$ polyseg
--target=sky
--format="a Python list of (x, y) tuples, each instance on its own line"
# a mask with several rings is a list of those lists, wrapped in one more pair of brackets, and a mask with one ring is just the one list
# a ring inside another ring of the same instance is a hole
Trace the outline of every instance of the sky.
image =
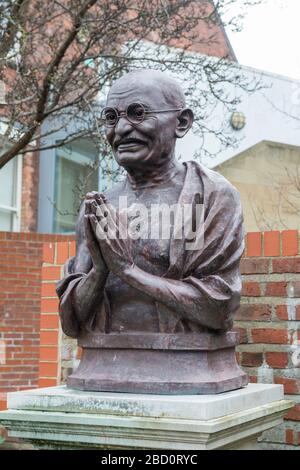
[(243, 28), (241, 32), (233, 32), (226, 28), (228, 36), (238, 60), (242, 64), (293, 78), (300, 79), (300, 0), (264, 0), (263, 4), (249, 7), (248, 6), (246, 16), (243, 21)]

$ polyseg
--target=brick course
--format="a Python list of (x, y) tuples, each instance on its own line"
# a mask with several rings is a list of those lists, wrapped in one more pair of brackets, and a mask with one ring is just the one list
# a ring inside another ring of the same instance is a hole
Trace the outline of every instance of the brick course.
[[(248, 374), (251, 382), (272, 381), (277, 384), (282, 384), (288, 397), (296, 402), (295, 407), (286, 415), (284, 424), (263, 434), (261, 446), (265, 448), (297, 448), (300, 444), (300, 366), (293, 364), (292, 355), (300, 344), (300, 299), (299, 254), (294, 255), (296, 241), (298, 246), (298, 231), (285, 231), (272, 234), (262, 233), (246, 235), (246, 255), (243, 259), (241, 265), (244, 286), (240, 309), (235, 318), (235, 329), (240, 334), (240, 344), (237, 349), (237, 359)], [(14, 349), (14, 362), (6, 368), (6, 382), (1, 385), (0, 392), (5, 393), (13, 388), (9, 384), (14, 383), (15, 389), (27, 387), (22, 381), (24, 377), (40, 387), (51, 386), (64, 382), (67, 376), (76, 366), (80, 357), (80, 352), (77, 348), (76, 341), (63, 335), (58, 323), (57, 300), (54, 283), (60, 278), (64, 261), (75, 253), (75, 243), (62, 236), (57, 243), (45, 238), (45, 243), (36, 242), (32, 249), (33, 264), (30, 271), (20, 252), (27, 246), (28, 240), (20, 240), (16, 236), (10, 253), (18, 259), (20, 272), (15, 276), (15, 268), (6, 272), (14, 277), (18, 291), (14, 292), (6, 291), (10, 284), (3, 279), (5, 296), (13, 294), (16, 302), (21, 302), (25, 305), (28, 317), (33, 323), (24, 324), (22, 314), (15, 313), (8, 328), (9, 343)], [(30, 279), (33, 295), (27, 297), (28, 293), (22, 281), (24, 275)], [(3, 255), (11, 242), (0, 234), (0, 254), (3, 247)], [(32, 346), (31, 341), (35, 341), (40, 325), (40, 353), (38, 361), (36, 342)], [(40, 324), (37, 315), (37, 305), (41, 295)], [(42, 274), (42, 284), (39, 288), (33, 283), (39, 283)], [(28, 363), (26, 354), (31, 358)], [(24, 340), (27, 348), (24, 352)], [(25, 341), (24, 332), (28, 335)], [(37, 369), (40, 374), (37, 380)], [(41, 268), (41, 258), (44, 264)], [(25, 361), (27, 365), (24, 371)], [(36, 256), (40, 257), (37, 262)]]
[[(264, 371), (272, 372), (267, 378), (273, 377), (273, 383), (282, 384), (285, 392), (290, 398), (295, 397), (297, 404), (286, 416), (283, 425), (264, 433), (262, 440), (262, 448), (296, 448), (300, 434), (300, 369), (292, 364), (292, 354), (300, 337), (299, 332), (300, 312), (300, 284), (299, 269), (300, 257), (294, 257), (295, 244), (298, 248), (298, 232), (292, 231), (253, 233), (246, 235), (246, 256), (242, 259), (241, 270), (243, 277), (243, 293), (240, 310), (236, 313), (235, 330), (239, 332), (240, 345), (237, 349), (237, 359), (248, 374), (251, 382), (258, 382), (264, 379)], [(53, 325), (52, 329), (41, 333), (41, 361), (49, 365), (42, 368), (44, 376), (40, 380), (40, 384), (47, 384), (48, 379), (57, 384), (64, 382), (67, 376), (76, 366), (80, 357), (80, 353), (74, 340), (65, 336)], [(42, 290), (44, 299), (45, 311), (55, 307), (54, 274), (61, 270), (65, 257), (74, 253), (75, 243), (68, 246), (58, 242), (51, 253), (46, 247), (47, 259), (43, 269), (47, 275), (43, 280)], [(60, 349), (60, 359), (56, 359), (57, 349)], [(50, 348), (49, 341), (53, 346), (49, 351), (46, 347)], [(52, 365), (56, 361), (57, 368)], [(52, 342), (56, 339), (56, 345)]]
[[(43, 256), (45, 260), (54, 262), (54, 258), (50, 255), (53, 251), (57, 240), (70, 240), (74, 237), (58, 235), (0, 232), (0, 339), (1, 343), (0, 370), (0, 409), (5, 408), (6, 392), (37, 387), (39, 382), (40, 333), (41, 327), (43, 335), (51, 334), (54, 327), (58, 329), (57, 299), (44, 302), (43, 314), (41, 314), (41, 280)], [(53, 282), (47, 286), (46, 282), (43, 286), (43, 295), (56, 295)], [(44, 358), (46, 353), (53, 359), (56, 353), (49, 348), (44, 353)], [(57, 348), (57, 338), (52, 337), (52, 345)], [(51, 338), (47, 337), (44, 339), (51, 342)]]
[[(55, 243), (50, 243), (44, 244), (42, 274), (41, 299), (41, 318), (40, 341), (39, 374), (39, 387), (46, 386), (50, 380), (52, 385), (56, 385), (61, 382), (63, 358), (65, 357), (64, 351), (66, 348), (62, 343), (62, 332), (59, 324), (58, 311), (58, 300), (55, 289), (55, 282), (61, 278), (63, 265), (67, 259), (75, 254), (75, 241), (68, 240)], [(71, 348), (76, 350), (76, 342), (73, 341)]]
[(240, 345), (237, 349), (239, 362), (248, 374), (252, 382), (270, 381), (273, 376), (273, 383), (282, 384), (288, 397), (296, 402), (295, 407), (286, 414), (284, 424), (263, 434), (261, 446), (265, 448), (289, 449), (299, 447), (300, 425), (300, 365), (293, 364), (292, 356), (295, 350), (300, 347), (300, 259), (298, 231), (294, 230), (259, 233), (248, 233), (246, 237), (246, 247), (245, 256), (241, 263), (241, 271), (243, 279), (243, 293), (240, 309), (235, 318), (235, 329), (239, 331), (241, 335)]

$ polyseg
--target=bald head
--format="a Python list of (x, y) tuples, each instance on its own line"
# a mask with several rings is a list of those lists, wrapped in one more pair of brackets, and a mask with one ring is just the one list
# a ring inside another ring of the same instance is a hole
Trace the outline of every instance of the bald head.
[[(117, 162), (122, 166), (131, 171), (139, 169), (145, 171), (145, 168), (160, 167), (175, 159), (175, 147), (177, 138), (182, 138), (192, 126), (193, 120), (193, 112), (185, 107), (185, 97), (178, 83), (166, 74), (155, 70), (139, 70), (124, 75), (113, 84), (107, 98), (107, 107), (104, 111), (115, 118), (115, 124), (106, 126), (106, 137), (111, 145)], [(130, 114), (132, 110), (131, 106), (137, 103), (141, 103), (145, 111), (141, 120)]]
[(142, 87), (146, 94), (152, 94), (156, 92), (163, 96), (166, 104), (171, 107), (181, 108), (185, 108), (185, 96), (178, 82), (163, 72), (149, 69), (142, 69), (125, 74), (119, 79), (114, 82), (108, 95), (107, 102), (112, 96), (120, 96), (120, 97), (130, 89), (136, 89)]

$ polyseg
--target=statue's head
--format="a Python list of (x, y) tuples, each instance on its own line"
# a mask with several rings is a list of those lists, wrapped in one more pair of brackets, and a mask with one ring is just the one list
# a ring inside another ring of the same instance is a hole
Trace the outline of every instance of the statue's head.
[(118, 164), (127, 168), (135, 168), (160, 165), (164, 160), (174, 158), (174, 151), (177, 138), (182, 138), (192, 126), (193, 120), (193, 112), (185, 107), (185, 97), (178, 83), (163, 72), (151, 70), (140, 70), (124, 75), (113, 84), (108, 95), (106, 106), (102, 115), (106, 124), (106, 135)]

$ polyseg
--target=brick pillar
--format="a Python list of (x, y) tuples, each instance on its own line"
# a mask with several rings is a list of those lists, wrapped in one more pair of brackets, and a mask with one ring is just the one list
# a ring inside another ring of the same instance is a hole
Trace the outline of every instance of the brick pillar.
[[(248, 233), (246, 237), (246, 252), (241, 264), (241, 270), (243, 277), (243, 286), (241, 307), (236, 316), (235, 326), (240, 333), (241, 343), (238, 349), (238, 359), (241, 365), (249, 375), (252, 382), (271, 382), (283, 385), (288, 397), (296, 402), (295, 407), (287, 413), (284, 424), (264, 434), (262, 445), (268, 448), (275, 445), (278, 449), (293, 448), (299, 444), (300, 428), (300, 302), (300, 260), (298, 242), (298, 231), (293, 230), (279, 232), (275, 231), (260, 233)], [(299, 365), (295, 360), (298, 351)]]
[(65, 262), (70, 256), (74, 256), (75, 252), (75, 241), (68, 242), (63, 242), (45, 243), (43, 247), (42, 283), (41, 296), (41, 319), (40, 342), (39, 379), (39, 387), (43, 387), (54, 386), (60, 384), (61, 378), (61, 368), (62, 332), (60, 327), (58, 311), (58, 300), (55, 288), (57, 281), (61, 279), (62, 275), (62, 269)]

